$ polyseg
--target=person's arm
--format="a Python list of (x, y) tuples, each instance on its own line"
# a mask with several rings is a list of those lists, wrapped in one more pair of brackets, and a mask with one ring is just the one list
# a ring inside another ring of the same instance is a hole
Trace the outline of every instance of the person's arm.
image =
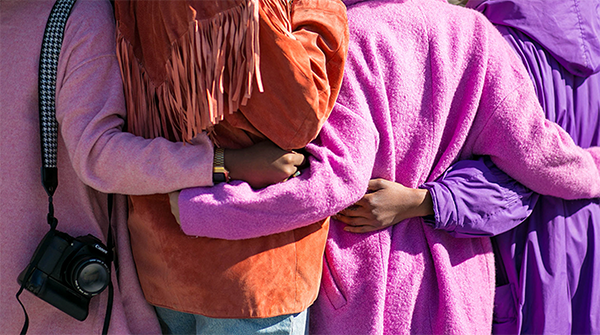
[[(261, 59), (261, 74), (264, 90), (261, 94), (255, 86), (251, 97), (245, 106), (240, 106), (241, 113), (259, 132), (284, 149), (297, 149), (302, 148), (317, 136), (323, 124), (331, 112), (339, 92), (348, 48), (348, 27), (345, 4), (338, 0), (296, 0), (292, 3), (290, 31), (282, 31), (266, 18), (265, 6), (261, 6), (260, 36)], [(240, 116), (235, 113), (225, 117), (232, 120)]]
[[(200, 134), (193, 140), (193, 144), (175, 143), (159, 138), (151, 140), (138, 137), (123, 131), (125, 112), (121, 76), (115, 53), (114, 29), (96, 29), (96, 25), (106, 26), (104, 22), (111, 22), (112, 18), (100, 16), (95, 20), (69, 20), (61, 55), (70, 55), (60, 58), (56, 106), (56, 115), (73, 167), (83, 182), (103, 192), (139, 195), (140, 194), (165, 193), (187, 187), (212, 185), (213, 145), (205, 134)], [(255, 175), (262, 174), (272, 182), (280, 181), (286, 178), (278, 168), (282, 166), (273, 166), (266, 158), (259, 155), (247, 155), (243, 150), (230, 153), (235, 156), (244, 156), (236, 160), (237, 164), (229, 166), (232, 174), (237, 176), (253, 172), (248, 168), (255, 167)], [(265, 156), (279, 155), (284, 156), (291, 154), (272, 145), (269, 149), (263, 147)], [(301, 158), (296, 154), (292, 154), (291, 164)]]
[(178, 198), (178, 204), (182, 231), (188, 235), (228, 239), (244, 239), (284, 232), (322, 220), (360, 199), (367, 187), (375, 157), (378, 140), (377, 132), (369, 115), (360, 115), (340, 105), (336, 105), (330, 117), (323, 127), (317, 139), (305, 147), (309, 155), (310, 167), (302, 171), (301, 176), (258, 190), (253, 189), (246, 183), (241, 182), (223, 183), (211, 188), (195, 188), (182, 190)]
[(461, 152), (479, 156), (488, 156), (503, 171), (532, 190), (538, 193), (568, 199), (592, 198), (600, 196), (600, 175), (598, 167), (600, 163), (600, 148), (583, 149), (577, 146), (569, 135), (560, 126), (546, 119), (534, 90), (531, 80), (521, 61), (495, 28), (487, 22), (488, 40), (484, 49), (487, 59), (485, 76), (481, 83), (481, 96), (478, 111), (464, 146)]
[(408, 218), (422, 216), (425, 222), (437, 229), (445, 230), (455, 237), (470, 237), (493, 236), (513, 228), (525, 220), (531, 213), (539, 196), (501, 171), (487, 157), (476, 160), (466, 160), (455, 163), (439, 179), (424, 184), (418, 189), (409, 188), (394, 182), (383, 180), (372, 180), (369, 193), (354, 205), (338, 213), (335, 218), (349, 225), (344, 229), (350, 232), (361, 233), (382, 229)]
[(424, 221), (435, 228), (447, 231), (456, 237), (470, 237), (493, 236), (503, 233), (515, 227), (524, 221), (531, 213), (537, 202), (539, 195), (518, 182), (499, 169), (487, 156), (476, 160), (466, 160), (457, 162), (441, 177), (437, 181), (425, 183), (422, 187), (430, 192), (432, 200), (434, 215), (425, 217)]

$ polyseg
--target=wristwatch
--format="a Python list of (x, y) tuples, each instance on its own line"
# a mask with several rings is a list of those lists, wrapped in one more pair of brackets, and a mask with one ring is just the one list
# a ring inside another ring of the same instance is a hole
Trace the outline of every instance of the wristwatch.
[(224, 148), (216, 148), (214, 152), (213, 169), (213, 183), (215, 184), (229, 181), (229, 171), (225, 168), (224, 163)]

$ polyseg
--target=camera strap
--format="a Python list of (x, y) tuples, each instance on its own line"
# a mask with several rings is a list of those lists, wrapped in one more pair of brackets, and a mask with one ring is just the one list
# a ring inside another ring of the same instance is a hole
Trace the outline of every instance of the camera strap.
[[(57, 0), (54, 4), (46, 24), (40, 53), (38, 87), (39, 101), (40, 133), (42, 160), (41, 176), (43, 186), (48, 196), (49, 205), (47, 219), (51, 231), (56, 229), (58, 221), (54, 216), (53, 195), (58, 185), (57, 158), (58, 123), (56, 119), (55, 103), (57, 68), (64, 35), (65, 26), (76, 0)], [(110, 260), (114, 258), (112, 235), (112, 209), (113, 195), (108, 194), (108, 219), (109, 225), (108, 229), (107, 244)], [(102, 334), (107, 334), (111, 315), (113, 298), (113, 287), (111, 279), (108, 286), (108, 300)], [(29, 319), (25, 308), (19, 297), (23, 291), (26, 280), (23, 281), (16, 297), (25, 314), (25, 320), (20, 335), (26, 334), (29, 324)], [(30, 265), (26, 273), (25, 278), (31, 277), (33, 269)], [(38, 255), (32, 263), (37, 263), (42, 255)], [(112, 262), (108, 262), (109, 269)]]

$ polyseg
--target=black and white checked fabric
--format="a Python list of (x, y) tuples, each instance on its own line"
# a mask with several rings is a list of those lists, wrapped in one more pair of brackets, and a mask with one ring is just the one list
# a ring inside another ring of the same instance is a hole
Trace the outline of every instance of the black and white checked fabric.
[(40, 56), (39, 73), (39, 96), (40, 124), (42, 151), (42, 161), (43, 167), (50, 168), (55, 168), (57, 160), (57, 140), (58, 126), (55, 115), (56, 72), (64, 34), (64, 28), (69, 15), (76, 0), (58, 0), (53, 7), (45, 29)]

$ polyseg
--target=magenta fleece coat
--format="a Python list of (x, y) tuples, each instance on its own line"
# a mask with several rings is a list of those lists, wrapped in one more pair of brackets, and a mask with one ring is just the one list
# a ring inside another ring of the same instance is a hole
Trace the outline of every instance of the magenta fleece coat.
[[(107, 195), (101, 192), (141, 194), (166, 193), (180, 188), (212, 184), (212, 145), (206, 136), (197, 137), (197, 146), (177, 144), (162, 139), (146, 140), (121, 131), (125, 115), (122, 82), (115, 52), (113, 9), (108, 1), (78, 0), (67, 23), (58, 69), (56, 98), (57, 118), (59, 124), (58, 147), (58, 187), (54, 197), (55, 215), (58, 220), (57, 229), (73, 236), (92, 234), (105, 241), (107, 230)], [(41, 165), (37, 95), (39, 55), (44, 28), (54, 1), (26, 0), (2, 0), (0, 4), (0, 132), (0, 223), (0, 334), (18, 334), (26, 317), (15, 297), (18, 290), (17, 276), (27, 265), (37, 245), (49, 228), (46, 219), (48, 200), (41, 183), (40, 169)], [(153, 310), (144, 299), (136, 274), (130, 248), (126, 220), (126, 197), (118, 196), (113, 215), (113, 224), (120, 268), (118, 274), (113, 270), (115, 293), (109, 334), (147, 334), (160, 333), (159, 325)], [(84, 322), (78, 321), (26, 291), (20, 295), (30, 317), (29, 334), (101, 334), (108, 295), (106, 291), (91, 300), (89, 315)]]
[[(242, 183), (184, 190), (179, 197), (182, 228), (187, 234), (221, 238), (238, 239), (270, 234), (304, 225), (330, 215), (359, 198), (370, 177), (386, 178), (413, 188), (435, 179), (457, 160), (486, 154), (504, 171), (536, 192), (572, 199), (600, 196), (600, 151), (596, 148), (585, 150), (575, 146), (568, 134), (555, 124), (546, 120), (522, 63), (487, 19), (477, 12), (448, 4), (444, 0), (358, 1), (347, 0), (351, 39), (343, 86), (336, 106), (322, 134), (308, 149), (314, 156), (310, 170), (293, 180), (256, 191)], [(346, 233), (341, 223), (332, 221), (326, 249), (321, 293), (311, 309), (311, 332), (319, 334), (489, 334), (491, 330), (494, 287), (494, 265), (491, 244), (488, 238), (455, 239), (443, 231), (435, 231), (419, 218), (413, 218), (381, 231), (367, 234)], [(373, 140), (369, 126), (360, 123), (368, 122), (377, 129), (377, 139)]]

